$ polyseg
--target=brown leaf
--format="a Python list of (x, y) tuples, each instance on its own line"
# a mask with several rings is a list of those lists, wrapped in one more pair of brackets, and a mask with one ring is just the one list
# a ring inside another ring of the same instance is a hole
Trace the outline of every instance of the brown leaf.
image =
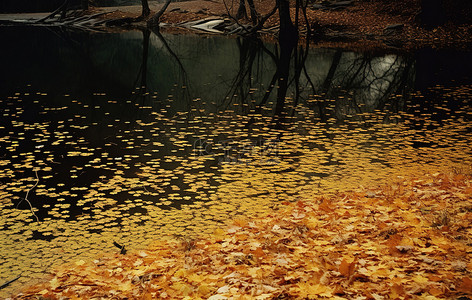
[(357, 260), (348, 258), (349, 259), (344, 258), (341, 263), (339, 267), (339, 271), (343, 276), (347, 277), (351, 277), (353, 274), (355, 270), (356, 266), (356, 261)]
[(461, 282), (458, 288), (458, 290), (463, 292), (470, 293), (472, 290), (472, 279), (471, 279), (468, 277), (464, 277)]

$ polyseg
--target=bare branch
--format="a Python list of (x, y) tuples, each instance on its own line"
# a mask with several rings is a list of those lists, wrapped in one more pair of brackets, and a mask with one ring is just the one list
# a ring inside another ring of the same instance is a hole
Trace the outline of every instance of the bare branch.
[(263, 29), (262, 28), (264, 24), (271, 16), (275, 14), (278, 8), (278, 7), (277, 3), (272, 10), (264, 16), (260, 18), (257, 25), (250, 31), (255, 32), (261, 29)]
[(35, 213), (32, 205), (28, 198), (29, 193), (38, 185), (39, 181), (39, 179), (37, 171), (35, 171), (37, 181), (36, 182), (32, 188), (27, 191), (25, 198), (20, 201), (17, 206), (18, 209), (18, 207), (22, 202), (24, 200), (29, 204), (30, 208), (31, 211), (33, 216), (35, 217), (37, 222), (39, 223), (39, 219)]
[(167, 0), (163, 7), (153, 16), (149, 19), (147, 23), (148, 27), (152, 28), (158, 26), (160, 21), (159, 22), (160, 18), (167, 8), (171, 2), (171, 0)]
[(47, 20), (48, 19), (52, 18), (57, 14), (62, 11), (61, 16), (61, 20), (64, 16), (66, 11), (67, 11), (67, 7), (69, 2), (69, 0), (65, 0), (63, 4), (50, 14), (43, 18), (37, 21), (37, 23), (41, 23)]

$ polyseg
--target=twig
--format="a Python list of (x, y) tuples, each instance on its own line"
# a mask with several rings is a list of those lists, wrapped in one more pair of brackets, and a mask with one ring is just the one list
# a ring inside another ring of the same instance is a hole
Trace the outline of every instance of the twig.
[(6, 282), (0, 286), (0, 290), (5, 288), (11, 284), (12, 283), (19, 279), (21, 277), (21, 273), (20, 275), (13, 279)]
[(114, 241), (113, 240), (113, 245), (118, 248), (120, 249), (120, 254), (125, 255), (127, 252), (127, 250), (126, 250), (124, 245), (121, 245)]
[(28, 196), (31, 191), (38, 185), (39, 181), (39, 179), (37, 171), (35, 171), (37, 181), (36, 182), (32, 188), (27, 191), (25, 198), (20, 201), (17, 206), (18, 209), (18, 207), (22, 202), (24, 199), (29, 204), (30, 208), (31, 211), (33, 215), (36, 219), (39, 224), (39, 219), (35, 213), (34, 212), (33, 207), (31, 203), (28, 199)]

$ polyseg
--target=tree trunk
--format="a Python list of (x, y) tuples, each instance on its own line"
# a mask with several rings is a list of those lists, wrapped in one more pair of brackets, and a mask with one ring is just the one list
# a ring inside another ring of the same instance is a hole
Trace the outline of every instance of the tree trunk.
[(246, 0), (240, 0), (239, 2), (239, 6), (236, 14), (236, 18), (237, 20), (245, 18), (247, 18), (247, 13), (245, 3)]
[(247, 0), (250, 10), (251, 19), (254, 26), (255, 25), (257, 24), (259, 20), (259, 16), (258, 12), (257, 12), (254, 4), (254, 0)]
[(298, 30), (293, 24), (291, 19), (290, 12), (289, 0), (277, 0), (277, 4), (279, 12), (280, 25), (279, 36), (279, 43), (283, 44), (287, 43), (291, 44), (298, 41)]
[(296, 46), (298, 41), (298, 33), (297, 29), (293, 24), (290, 15), (290, 11), (289, 0), (277, 0), (277, 4), (279, 12), (280, 25), (279, 36), (280, 56), (277, 65), (278, 82), (277, 101), (275, 111), (275, 115), (281, 119), (285, 104), (285, 98), (287, 94), (290, 64), (291, 57), (293, 50)]
[(146, 17), (150, 15), (150, 10), (148, 2), (148, 0), (141, 0), (142, 8), (142, 12), (141, 16), (144, 17)]
[(170, 4), (171, 0), (167, 0), (163, 7), (154, 15), (148, 20), (147, 25), (150, 28), (158, 28), (160, 20), (160, 18)]
[(421, 12), (420, 17), (422, 25), (427, 28), (431, 28), (439, 26), (445, 24), (445, 17), (444, 13), (443, 0), (421, 0)]

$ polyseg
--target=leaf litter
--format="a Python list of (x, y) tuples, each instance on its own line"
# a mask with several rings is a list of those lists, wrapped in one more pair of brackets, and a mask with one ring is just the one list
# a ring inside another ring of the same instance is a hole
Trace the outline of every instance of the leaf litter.
[(194, 239), (164, 239), (155, 241), (145, 249), (133, 251), (125, 255), (104, 255), (92, 261), (78, 260), (59, 267), (47, 282), (29, 287), (10, 299), (29, 299), (37, 297), (44, 299), (221, 299), (315, 299), (319, 298), (342, 299), (406, 299), (420, 297), (424, 299), (439, 299), (472, 295), (472, 178), (469, 173), (450, 172), (407, 178), (398, 177), (391, 182), (375, 189), (359, 188), (353, 191), (320, 195), (294, 202), (283, 202), (271, 211), (256, 218), (235, 218), (225, 227), (217, 228), (212, 234)]

